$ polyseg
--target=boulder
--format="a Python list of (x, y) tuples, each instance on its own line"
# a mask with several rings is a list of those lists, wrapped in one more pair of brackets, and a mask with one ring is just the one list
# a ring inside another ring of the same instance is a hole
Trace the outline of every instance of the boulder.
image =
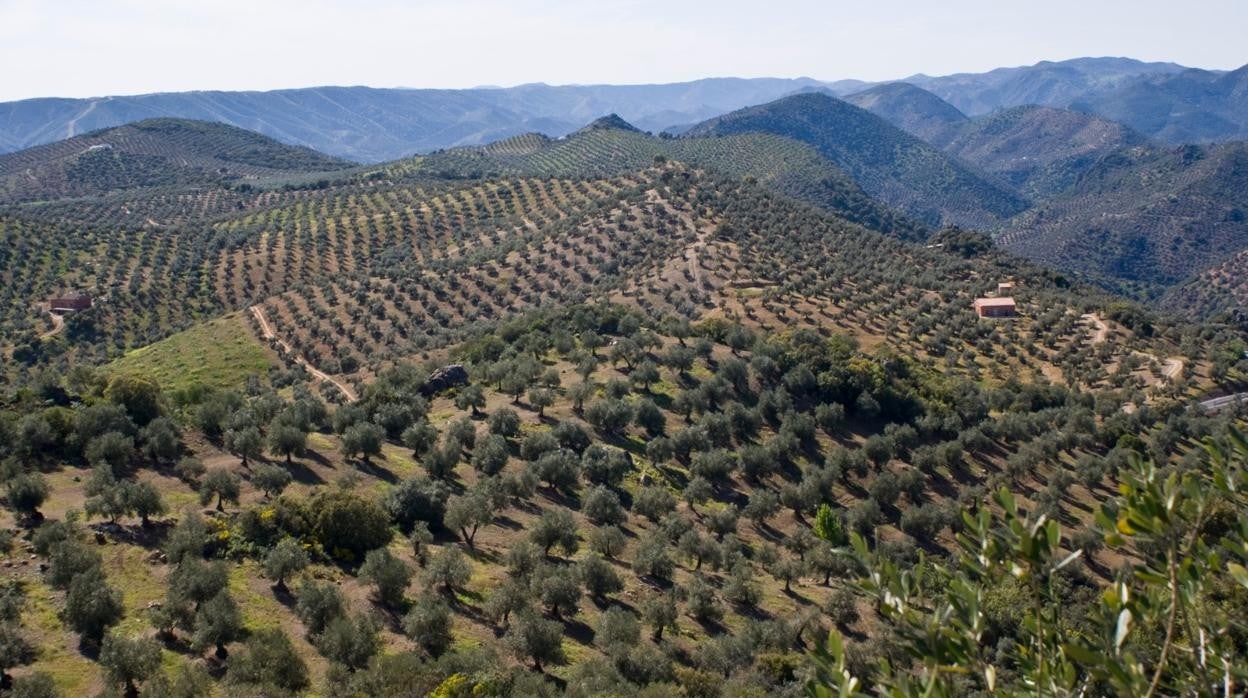
[(465, 368), (460, 364), (452, 364), (434, 370), (429, 376), (421, 392), (427, 397), (435, 395), (451, 388), (469, 383), (469, 377)]

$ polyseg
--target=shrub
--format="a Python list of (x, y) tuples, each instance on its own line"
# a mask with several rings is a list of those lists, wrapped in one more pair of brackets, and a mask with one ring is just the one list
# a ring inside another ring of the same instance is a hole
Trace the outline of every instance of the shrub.
[(386, 548), (378, 548), (368, 552), (359, 571), (359, 578), (376, 586), (377, 597), (381, 604), (390, 608), (397, 608), (402, 604), (404, 593), (411, 579), (412, 573), (406, 563), (395, 557)]
[(311, 500), (309, 508), (312, 518), (312, 530), (325, 551), (337, 558), (349, 561), (359, 560), (368, 551), (385, 546), (393, 536), (387, 513), (375, 502), (344, 491), (327, 489), (319, 493)]
[(297, 615), (307, 629), (310, 635), (318, 635), (334, 619), (345, 613), (345, 603), (339, 589), (332, 583), (305, 579), (300, 589), (295, 610)]
[(424, 521), (432, 527), (442, 527), (445, 513), (445, 505), (450, 491), (443, 483), (421, 477), (404, 480), (391, 490), (385, 501), (386, 509), (403, 531), (409, 532), (418, 521)]
[(626, 520), (626, 514), (617, 495), (612, 491), (601, 485), (590, 490), (585, 496), (582, 507), (582, 512), (593, 522), (600, 525), (605, 524), (614, 525), (622, 523)]
[(296, 651), (288, 636), (278, 628), (255, 630), (245, 642), (243, 650), (229, 660), (226, 678), (228, 684), (254, 687), (262, 691), (268, 686), (292, 693), (300, 692), (310, 685), (306, 664)]
[(452, 640), (451, 627), (452, 623), (449, 608), (445, 602), (426, 594), (419, 597), (409, 612), (404, 616), (402, 625), (405, 634), (420, 645), (428, 653), (435, 658), (440, 656), (450, 647)]

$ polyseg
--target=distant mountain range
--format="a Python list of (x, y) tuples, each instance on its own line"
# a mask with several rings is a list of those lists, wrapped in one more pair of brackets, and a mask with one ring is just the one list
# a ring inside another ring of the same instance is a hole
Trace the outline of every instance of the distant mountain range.
[[(709, 118), (802, 91), (822, 89), (842, 97), (880, 86), (856, 80), (711, 78), (681, 83), (654, 85), (523, 86), (458, 90), (382, 89), (363, 87), (323, 87), (262, 92), (190, 92), (75, 99), (49, 98), (0, 103), (0, 152), (9, 152), (104, 128), (154, 117), (176, 117), (225, 123), (358, 162), (377, 162), (444, 148), (484, 143), (532, 131), (559, 137), (604, 114), (615, 113), (645, 131), (680, 131)], [(1085, 111), (1123, 123), (1148, 136), (1172, 143), (1215, 141), (1248, 137), (1248, 70), (1225, 72), (1188, 69), (1172, 63), (1147, 63), (1125, 58), (1082, 58), (979, 73), (933, 77), (918, 74), (901, 81), (925, 89), (969, 117), (1007, 108), (1033, 104)], [(876, 98), (887, 97), (893, 88), (882, 87)]]
[(672, 124), (697, 122), (748, 105), (769, 101), (802, 88), (821, 85), (813, 80), (723, 78), (662, 85), (602, 86), (550, 86), (538, 84), (502, 89), (493, 88), (458, 90), (382, 89), (363, 87), (326, 87), (258, 92), (191, 92), (88, 99), (36, 99), (0, 104), (0, 152), (17, 150), (103, 128), (153, 117), (172, 117), (221, 122), (262, 133), (285, 143), (304, 145), (329, 154), (362, 162), (378, 162), (449, 147), (484, 143), (531, 131), (561, 137), (603, 114), (617, 113), (644, 130), (659, 130)]

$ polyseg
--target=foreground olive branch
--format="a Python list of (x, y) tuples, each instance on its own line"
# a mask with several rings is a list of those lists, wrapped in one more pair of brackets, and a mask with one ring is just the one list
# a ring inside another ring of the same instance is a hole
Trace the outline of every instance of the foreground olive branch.
[[(942, 696), (987, 692), (1000, 695), (1067, 696), (1241, 695), (1248, 687), (1244, 618), (1248, 603), (1248, 506), (1245, 496), (1248, 441), (1233, 428), (1222, 440), (1205, 440), (1200, 467), (1184, 470), (1135, 457), (1117, 475), (1120, 496), (1103, 504), (1095, 517), (1106, 547), (1128, 562), (1090, 610), (1091, 623), (1074, 624), (1065, 612), (1056, 579), (1085, 553), (1064, 539), (1059, 522), (1021, 510), (1015, 496), (1003, 489), (993, 497), (993, 505), (963, 513), (963, 528), (951, 559), (938, 562), (925, 559), (906, 570), (871, 548), (861, 535), (844, 535), (831, 510), (822, 510), (816, 521), (815, 532), (858, 562), (864, 572), (855, 589), (870, 598), (911, 661), (906, 667), (882, 657), (859, 676), (850, 671), (844, 639), (836, 630), (814, 653), (815, 675), (806, 688), (809, 696)], [(1023, 588), (1030, 602), (1016, 635), (1003, 647), (985, 643), (985, 591), (1012, 580)]]

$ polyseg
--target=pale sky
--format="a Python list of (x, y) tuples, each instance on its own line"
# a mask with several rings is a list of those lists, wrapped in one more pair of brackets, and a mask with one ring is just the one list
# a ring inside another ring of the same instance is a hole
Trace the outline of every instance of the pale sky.
[(0, 0), (0, 101), (47, 96), (77, 97), (204, 89), (269, 89), (323, 85), (353, 85), (461, 88), (482, 85), (675, 82), (711, 76), (893, 79), (919, 72), (936, 75), (1084, 56), (1128, 56), (1145, 60), (1168, 60), (1196, 67), (1230, 69), (1248, 62), (1248, 0), (718, 0), (710, 3), (675, 0), (561, 0), (504, 2), (499, 0)]

